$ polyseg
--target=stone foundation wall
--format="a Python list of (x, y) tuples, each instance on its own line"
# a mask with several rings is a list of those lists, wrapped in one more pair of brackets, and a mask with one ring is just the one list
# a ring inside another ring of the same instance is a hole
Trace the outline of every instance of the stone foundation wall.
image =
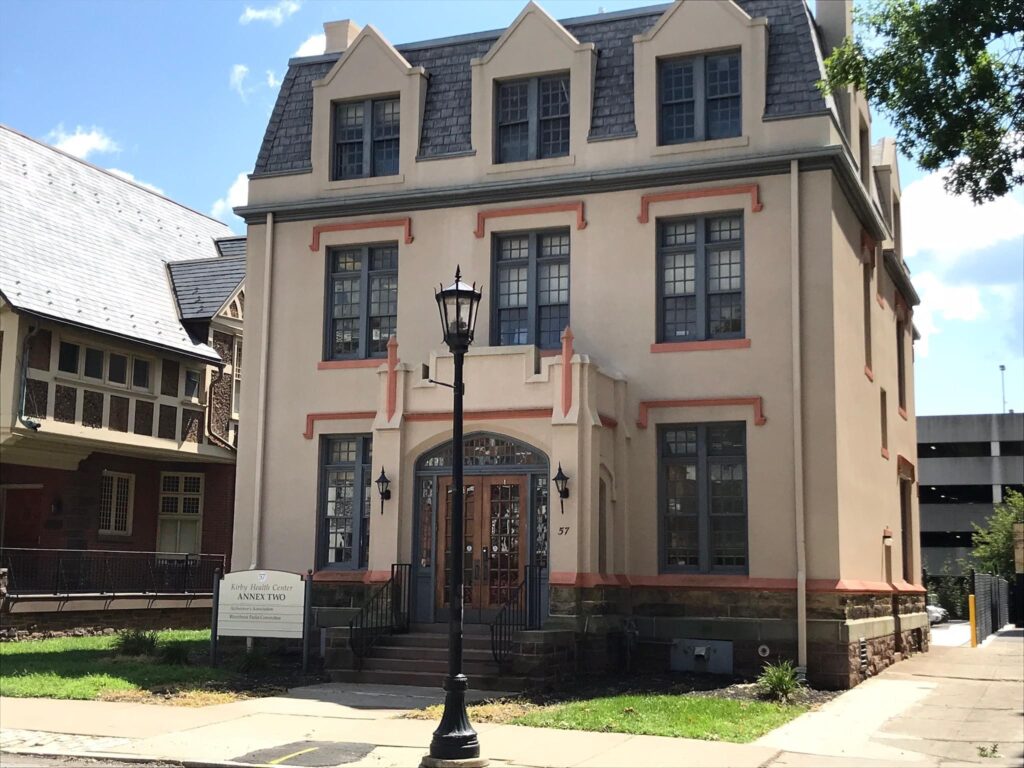
[(572, 631), (546, 630), (516, 632), (512, 642), (512, 654), (507, 666), (512, 674), (529, 678), (532, 687), (547, 688), (557, 685), (559, 680), (571, 677), (576, 672), (576, 641)]

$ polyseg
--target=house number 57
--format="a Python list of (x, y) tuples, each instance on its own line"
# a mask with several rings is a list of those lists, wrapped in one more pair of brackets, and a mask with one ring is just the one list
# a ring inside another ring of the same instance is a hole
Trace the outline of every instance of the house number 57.
[(571, 528), (567, 526), (563, 526), (558, 528), (558, 534), (559, 536), (563, 536), (568, 534)]

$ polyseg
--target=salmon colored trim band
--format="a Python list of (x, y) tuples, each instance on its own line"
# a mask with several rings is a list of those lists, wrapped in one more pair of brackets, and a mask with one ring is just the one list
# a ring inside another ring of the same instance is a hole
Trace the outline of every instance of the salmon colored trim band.
[(599, 413), (600, 424), (605, 427), (610, 429), (614, 429), (618, 427), (618, 422), (615, 418)]
[(322, 234), (333, 232), (351, 231), (380, 228), (403, 227), (404, 243), (409, 244), (413, 242), (411, 222), (411, 217), (406, 217), (399, 219), (364, 221), (313, 226), (312, 238), (309, 248), (312, 252), (320, 251), (320, 238)]
[(638, 223), (645, 224), (649, 222), (649, 209), (651, 204), (663, 202), (699, 198), (749, 194), (751, 201), (751, 211), (756, 213), (764, 209), (759, 197), (759, 184), (748, 184), (726, 187), (713, 187), (660, 193), (646, 194), (641, 197), (641, 203), (640, 212), (637, 218)]
[(562, 413), (563, 417), (567, 415), (572, 405), (572, 366), (571, 362), (573, 354), (573, 334), (570, 327), (566, 326), (561, 338), (562, 342), (562, 361), (561, 380), (562, 388), (561, 395)]
[(361, 368), (377, 368), (385, 362), (378, 358), (372, 358), (370, 359), (342, 360), (335, 360), (319, 361), (317, 364), (317, 370), (363, 369)]
[(865, 263), (873, 263), (877, 242), (867, 231), (862, 229), (861, 236), (861, 261)]
[(906, 409), (902, 407), (898, 407), (898, 413), (903, 420), (908, 421), (909, 419)]
[(890, 459), (890, 455), (888, 449), (884, 447), (882, 447), (880, 453), (881, 457), (885, 459), (885, 460), (889, 460)]
[(397, 400), (397, 365), (399, 361), (397, 354), (398, 344), (396, 336), (392, 335), (387, 344), (387, 400), (386, 417), (388, 422), (390, 422), (396, 410)]
[(871, 367), (864, 365), (864, 373), (866, 377), (869, 381), (874, 382), (874, 376)]
[(750, 339), (730, 339), (726, 340), (716, 340), (685, 342), (651, 343), (650, 348), (650, 353), (667, 353), (712, 350), (721, 350), (750, 348), (751, 344)]
[(314, 428), (315, 422), (320, 421), (351, 420), (374, 419), (377, 413), (369, 410), (364, 412), (355, 412), (309, 413), (306, 417), (306, 427), (303, 433), (303, 437), (310, 440), (314, 435)]
[[(539, 418), (551, 418), (554, 410), (543, 408), (529, 409), (481, 410), (464, 412), (464, 419), (468, 421), (479, 420), (524, 419)], [(406, 421), (419, 422), (447, 421), (452, 419), (453, 415), (451, 411), (431, 412), (407, 413), (404, 417)]]
[(876, 293), (876, 300), (880, 307), (886, 308), (887, 304), (885, 298), (881, 293)]
[[(549, 583), (554, 586), (585, 588), (604, 586), (706, 589), (741, 589), (761, 591), (794, 591), (797, 586), (796, 579), (780, 578), (763, 578), (738, 575), (714, 575), (683, 573), (639, 575), (561, 572), (550, 572)], [(806, 581), (808, 592), (824, 593), (837, 592), (902, 593), (923, 593), (924, 587), (901, 581), (890, 583), (879, 581), (815, 579)]]
[(584, 201), (544, 205), (512, 208), (489, 209), (477, 212), (477, 221), (474, 235), (478, 238), (483, 238), (485, 233), (485, 223), (487, 219), (560, 212), (576, 212), (576, 230), (586, 229), (587, 224), (584, 205)]
[(643, 429), (648, 426), (649, 411), (658, 408), (711, 407), (740, 406), (752, 406), (754, 413), (754, 421), (757, 426), (764, 425), (767, 420), (763, 413), (763, 399), (759, 396), (752, 397), (695, 399), (685, 400), (668, 400), (640, 401), (639, 406), (639, 413), (636, 426)]

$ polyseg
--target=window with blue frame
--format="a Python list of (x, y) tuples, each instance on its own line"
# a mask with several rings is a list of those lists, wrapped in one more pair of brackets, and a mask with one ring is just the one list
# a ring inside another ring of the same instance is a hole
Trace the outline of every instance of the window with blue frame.
[(338, 102), (334, 106), (334, 138), (332, 180), (394, 175), (399, 174), (400, 122), (400, 103), (398, 98)]
[(388, 339), (396, 332), (398, 285), (398, 245), (393, 243), (379, 245), (349, 246), (328, 249), (327, 258), (328, 279), (326, 333), (324, 356), (328, 360), (386, 357)]
[(662, 571), (745, 572), (747, 568), (747, 502), (745, 424), (741, 422), (717, 422), (702, 424), (663, 425), (659, 429), (660, 562)]
[(371, 467), (372, 461), (372, 439), (368, 436), (324, 436), (321, 441), (321, 489), (318, 518), (317, 567), (354, 570), (367, 568), (370, 528), (371, 490), (373, 486)]
[(738, 52), (663, 59), (658, 62), (658, 144), (663, 145), (741, 136), (741, 81), (740, 56)]
[(494, 269), (495, 281), (492, 324), (492, 344), (500, 346), (534, 344), (541, 348), (550, 349), (559, 347), (562, 332), (569, 323), (570, 258), (570, 236), (568, 230), (495, 235), (494, 241)]
[(569, 154), (570, 128), (569, 78), (567, 74), (534, 78), (497, 83), (495, 97), (495, 163), (506, 163), (564, 156)]

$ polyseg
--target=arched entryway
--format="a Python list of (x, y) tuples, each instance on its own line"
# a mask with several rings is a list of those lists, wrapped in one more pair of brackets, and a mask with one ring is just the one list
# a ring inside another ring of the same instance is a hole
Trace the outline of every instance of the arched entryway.
[[(539, 589), (530, 592), (538, 597), (539, 605), (530, 607), (541, 616), (546, 615), (549, 538), (549, 467), (547, 455), (532, 446), (503, 435), (481, 432), (468, 434), (464, 440), (464, 486), (465, 526), (463, 559), (465, 622), (489, 622), (522, 581), (529, 565), (539, 581)], [(447, 442), (425, 452), (416, 462), (416, 491), (412, 546), (414, 619), (419, 622), (448, 620), (448, 582), (451, 562), (449, 524), (451, 507), (452, 441)]]

